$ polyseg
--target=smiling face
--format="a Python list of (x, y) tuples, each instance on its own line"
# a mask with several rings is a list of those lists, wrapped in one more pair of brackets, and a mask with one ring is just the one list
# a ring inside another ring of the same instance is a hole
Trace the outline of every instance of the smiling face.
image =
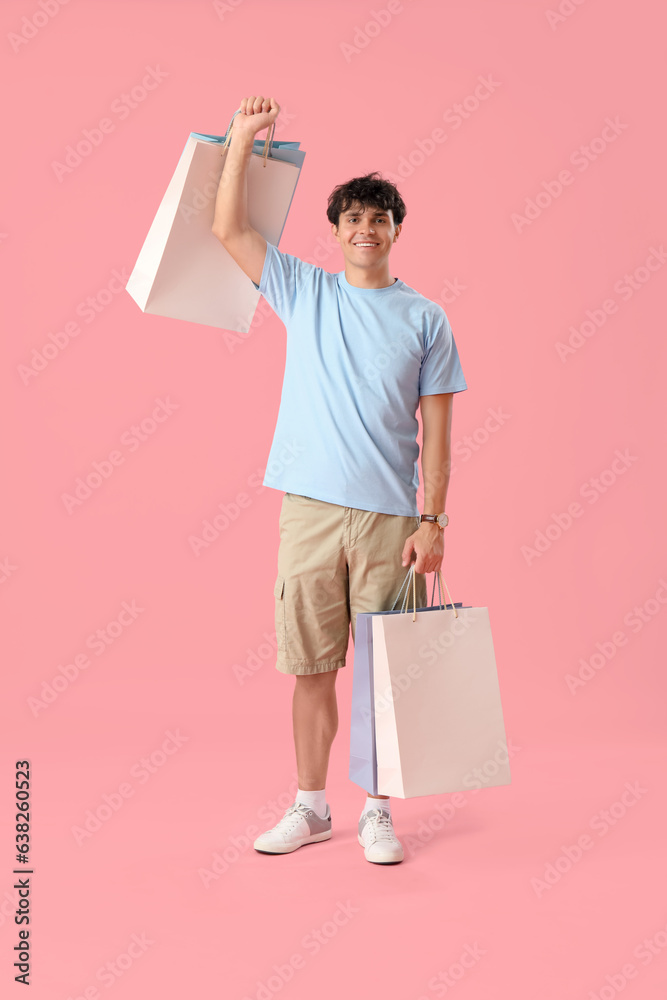
[(386, 267), (386, 261), (392, 246), (399, 234), (402, 225), (395, 225), (391, 209), (387, 211), (367, 206), (363, 211), (358, 203), (353, 205), (345, 212), (340, 214), (338, 228), (332, 224), (332, 233), (340, 243), (346, 263), (356, 267)]

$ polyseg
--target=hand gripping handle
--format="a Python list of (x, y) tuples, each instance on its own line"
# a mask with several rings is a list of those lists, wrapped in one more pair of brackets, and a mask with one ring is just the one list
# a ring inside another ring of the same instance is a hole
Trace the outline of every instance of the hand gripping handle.
[[(262, 154), (263, 162), (265, 168), (267, 158), (270, 153), (270, 149), (273, 139), (275, 128), (275, 120), (268, 130), (266, 137)], [(225, 140), (221, 147), (224, 149), (229, 148), (233, 129), (233, 122), (236, 115), (240, 113), (242, 109), (238, 109), (233, 115), (225, 132)]]

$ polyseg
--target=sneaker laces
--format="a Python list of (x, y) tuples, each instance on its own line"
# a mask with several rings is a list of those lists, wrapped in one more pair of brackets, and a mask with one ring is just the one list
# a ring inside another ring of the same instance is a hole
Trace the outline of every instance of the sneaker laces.
[(375, 836), (375, 840), (387, 840), (392, 842), (396, 839), (390, 814), (380, 808), (375, 808), (367, 812), (368, 821), (364, 829), (364, 834), (368, 828), (372, 829)]
[(273, 830), (280, 834), (285, 835), (289, 834), (295, 827), (301, 819), (306, 818), (308, 812), (310, 811), (308, 806), (300, 802), (294, 802), (287, 810), (281, 820), (274, 826)]

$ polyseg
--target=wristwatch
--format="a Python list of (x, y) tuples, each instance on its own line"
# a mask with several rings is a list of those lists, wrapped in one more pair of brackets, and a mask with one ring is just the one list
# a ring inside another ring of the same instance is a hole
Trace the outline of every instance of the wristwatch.
[(449, 521), (448, 515), (444, 512), (437, 515), (433, 515), (421, 514), (421, 522), (431, 522), (436, 524), (443, 529), (448, 525)]

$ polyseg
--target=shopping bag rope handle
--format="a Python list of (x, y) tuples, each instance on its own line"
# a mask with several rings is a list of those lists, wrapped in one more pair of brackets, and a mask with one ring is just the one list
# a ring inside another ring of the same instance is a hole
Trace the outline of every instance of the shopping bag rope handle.
[[(263, 165), (265, 168), (267, 157), (269, 154), (269, 149), (272, 142), (275, 129), (275, 119), (269, 129), (266, 136), (263, 151), (261, 155), (263, 159)], [(238, 109), (231, 118), (227, 129), (225, 132), (225, 140), (222, 146), (223, 149), (228, 148), (230, 144), (233, 127), (233, 122), (236, 115), (240, 113), (242, 109)]]
[[(391, 609), (393, 611), (405, 587), (405, 593), (401, 609), (402, 613), (406, 612), (409, 590), (408, 583), (412, 575), (413, 609), (413, 621), (416, 621), (416, 574), (414, 570), (415, 563), (413, 562), (410, 567), (402, 585)], [(456, 618), (458, 614), (445, 580), (440, 570), (437, 570), (437, 576), (439, 595), (439, 604), (442, 610), (442, 594), (441, 583), (444, 587)], [(433, 606), (436, 580), (436, 573), (434, 577), (431, 599), (431, 606)]]

